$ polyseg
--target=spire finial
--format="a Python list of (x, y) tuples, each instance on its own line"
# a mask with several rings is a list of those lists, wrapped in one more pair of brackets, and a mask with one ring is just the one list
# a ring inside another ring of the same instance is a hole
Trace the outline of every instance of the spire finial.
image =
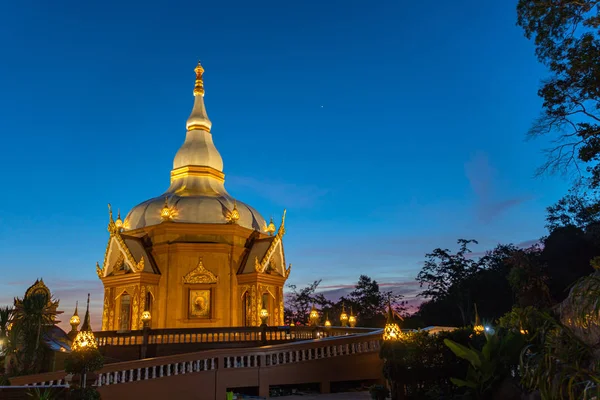
[(201, 64), (199, 60), (198, 63), (195, 69), (194, 70), (196, 73), (196, 77), (194, 91), (194, 95), (197, 96), (204, 96), (203, 75), (204, 69)]
[(88, 292), (87, 303), (86, 312), (85, 314), (84, 321), (81, 327), (81, 331), (92, 331), (90, 319), (89, 309), (90, 299), (90, 295)]

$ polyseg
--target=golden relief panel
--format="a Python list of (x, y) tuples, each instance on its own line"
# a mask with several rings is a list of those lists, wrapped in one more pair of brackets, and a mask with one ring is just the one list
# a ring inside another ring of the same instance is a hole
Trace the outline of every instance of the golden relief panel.
[(257, 286), (253, 285), (251, 287), (251, 296), (250, 300), (251, 304), (251, 316), (252, 326), (258, 326), (258, 310), (257, 305), (258, 299), (256, 287)]
[(106, 288), (108, 289), (105, 289), (103, 306), (102, 323), (102, 328), (101, 328), (103, 331), (110, 330), (109, 323), (110, 298), (110, 289)]
[(200, 260), (198, 266), (183, 277), (183, 284), (210, 284), (217, 283), (217, 276), (203, 266), (202, 260)]

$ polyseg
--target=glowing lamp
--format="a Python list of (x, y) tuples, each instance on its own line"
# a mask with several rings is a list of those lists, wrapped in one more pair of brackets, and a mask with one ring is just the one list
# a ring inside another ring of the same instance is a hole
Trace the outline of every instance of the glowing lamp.
[(348, 322), (350, 326), (350, 327), (354, 328), (356, 326), (357, 322), (356, 316), (353, 313), (351, 307), (351, 312), (349, 318), (348, 317)]
[(351, 315), (348, 320), (350, 327), (354, 328), (356, 326), (357, 322), (356, 317), (352, 315)]
[(266, 230), (269, 235), (271, 235), (275, 232), (276, 228), (274, 222), (273, 223), (273, 219), (271, 216), (270, 222), (267, 227)]
[(399, 325), (392, 321), (388, 321), (385, 326), (383, 334), (383, 340), (386, 341), (396, 341), (401, 339), (402, 335)]
[(398, 324), (394, 320), (394, 316), (391, 305), (391, 300), (388, 303), (388, 315), (386, 324), (384, 328), (383, 337), (383, 341), (396, 341), (401, 340), (403, 336), (400, 328)]
[(73, 315), (70, 319), (69, 324), (70, 322), (70, 325), (77, 327), (80, 323), (80, 317), (77, 315)]
[(165, 198), (165, 202), (163, 207), (161, 210), (160, 215), (162, 220), (164, 221), (168, 221), (172, 219), (173, 215), (173, 211), (168, 205), (168, 200), (169, 199)]
[(341, 313), (340, 317), (340, 321), (342, 326), (345, 327), (347, 326), (349, 317), (348, 316), (345, 310), (345, 306), (343, 305), (342, 313)]
[(267, 324), (267, 320), (269, 316), (269, 312), (268, 312), (263, 303), (263, 306), (259, 313), (259, 316), (263, 325), (265, 325)]
[(295, 327), (295, 324), (293, 320), (292, 320), (290, 324), (290, 327)]
[(147, 323), (151, 321), (151, 315), (150, 311), (146, 310), (147, 311), (143, 311), (141, 317), (142, 322), (146, 324)]
[(328, 314), (326, 314), (326, 319), (324, 325), (326, 328), (330, 328), (332, 325), (328, 318)]
[(319, 316), (318, 312), (314, 305), (313, 303), (313, 305), (309, 315), (310, 324), (313, 326), (315, 326), (318, 324)]
[(120, 216), (120, 210), (118, 213), (117, 219), (115, 221), (115, 225), (118, 230), (122, 229), (123, 225), (123, 222)]
[(239, 211), (238, 211), (236, 202), (234, 200), (234, 205), (233, 209), (229, 212), (228, 217), (228, 222), (233, 223), (237, 223), (237, 222), (240, 218), (240, 216)]
[(88, 349), (97, 349), (97, 345), (96, 340), (93, 334), (93, 332), (89, 331), (80, 331), (75, 338), (73, 342), (71, 347), (73, 351), (84, 351)]

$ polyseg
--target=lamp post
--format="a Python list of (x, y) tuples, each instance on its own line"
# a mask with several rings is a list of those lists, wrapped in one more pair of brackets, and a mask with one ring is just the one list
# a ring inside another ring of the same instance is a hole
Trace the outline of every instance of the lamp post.
[(142, 359), (146, 358), (147, 352), (151, 318), (151, 312), (148, 310), (143, 311), (141, 316), (141, 320), (143, 324), (143, 341), (141, 349), (141, 357)]
[[(72, 352), (82, 356), (81, 358), (85, 360), (85, 354), (92, 350), (97, 350), (97, 343), (91, 328), (89, 310), (90, 295), (88, 294), (86, 314), (85, 315), (83, 325), (72, 343), (71, 348)], [(84, 361), (82, 366), (81, 377), (81, 386), (84, 390), (86, 386), (86, 380), (87, 368), (86, 361)]]
[(347, 327), (348, 321), (348, 316), (345, 310), (345, 305), (343, 304), (342, 308), (342, 312), (340, 316), (340, 320), (342, 327)]
[[(384, 328), (383, 336), (384, 346), (387, 347), (388, 353), (391, 352), (393, 359), (394, 353), (393, 344), (403, 339), (403, 334), (398, 324), (394, 320), (394, 316), (390, 301), (388, 301), (388, 314), (386, 324)], [(391, 397), (392, 400), (396, 400), (404, 398), (404, 392), (398, 390), (398, 385), (393, 378), (394, 378), (394, 373), (389, 373), (388, 382), (390, 387)], [(390, 363), (390, 359), (384, 356), (384, 361), (386, 364)], [(389, 371), (395, 371), (395, 368), (392, 363), (392, 368), (385, 368)]]

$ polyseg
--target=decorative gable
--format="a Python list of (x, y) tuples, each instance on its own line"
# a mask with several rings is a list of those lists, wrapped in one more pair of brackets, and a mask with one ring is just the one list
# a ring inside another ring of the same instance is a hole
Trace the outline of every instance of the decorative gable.
[(203, 265), (203, 261), (200, 259), (198, 266), (183, 277), (183, 284), (212, 283), (217, 283), (217, 277), (210, 271), (206, 269)]

